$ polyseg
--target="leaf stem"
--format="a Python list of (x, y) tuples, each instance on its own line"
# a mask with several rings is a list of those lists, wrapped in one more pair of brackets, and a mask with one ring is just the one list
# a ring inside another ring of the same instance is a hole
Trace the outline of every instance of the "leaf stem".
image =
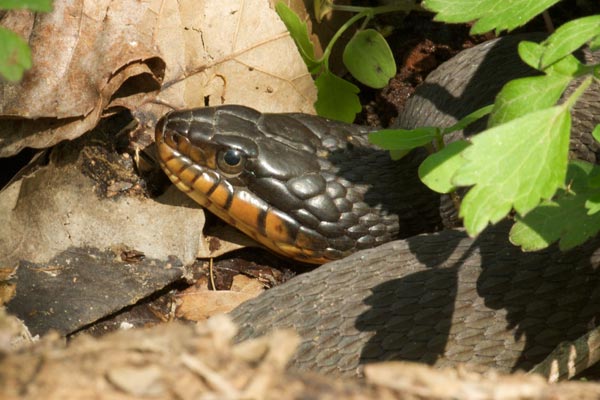
[(335, 43), (348, 28), (357, 21), (366, 16), (362, 12), (357, 14), (344, 23), (338, 30), (331, 39), (328, 44), (319, 62), (322, 62), (327, 72), (329, 70), (328, 61), (330, 54)]
[(582, 94), (588, 89), (592, 82), (593, 77), (589, 76), (584, 80), (566, 100), (563, 104), (563, 105), (571, 110), (573, 106), (577, 101)]
[(362, 18), (366, 18), (368, 20), (372, 19), (375, 15), (397, 11), (412, 11), (416, 10), (421, 11), (426, 11), (421, 6), (414, 3), (414, 0), (407, 0), (401, 4), (387, 5), (375, 7), (359, 7), (355, 6), (333, 5), (331, 9), (342, 11), (358, 12), (356, 14), (342, 25), (330, 40), (319, 62), (323, 63), (326, 71), (329, 71), (328, 63), (328, 59), (335, 43), (349, 27)]
[(439, 151), (441, 150), (445, 147), (445, 143), (443, 139), (443, 133), (442, 129), (437, 128), (436, 135), (436, 146), (437, 150), (435, 151)]
[(400, 11), (428, 11), (420, 5), (415, 4), (415, 0), (408, 0), (397, 4), (393, 4), (375, 7), (368, 7), (345, 5), (340, 5), (332, 4), (331, 9), (336, 11), (351, 12), (370, 14), (374, 15), (384, 13)]

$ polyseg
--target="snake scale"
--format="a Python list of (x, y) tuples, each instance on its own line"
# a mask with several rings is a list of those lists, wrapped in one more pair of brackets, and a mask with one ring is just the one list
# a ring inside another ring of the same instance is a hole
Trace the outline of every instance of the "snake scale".
[[(534, 253), (523, 253), (508, 243), (506, 223), (490, 228), (473, 240), (457, 229), (413, 236), (438, 229), (445, 215), (444, 202), (424, 189), (416, 179), (416, 169), (425, 153), (417, 151), (399, 163), (378, 164), (383, 155), (363, 140), (368, 129), (298, 115), (263, 115), (244, 107), (175, 112), (158, 123), (157, 140), (163, 168), (178, 187), (225, 220), (232, 223), (278, 253), (318, 263), (339, 259), (295, 278), (238, 307), (230, 314), (240, 326), (239, 340), (261, 335), (274, 328), (293, 327), (304, 339), (292, 363), (297, 368), (348, 375), (360, 373), (362, 363), (395, 359), (419, 361), (442, 366), (466, 362), (476, 369), (494, 367), (506, 370), (530, 367), (542, 359), (562, 341), (578, 337), (593, 327), (600, 312), (599, 240), (595, 239), (565, 254), (553, 248)], [(400, 127), (448, 126), (479, 107), (490, 104), (505, 81), (532, 73), (514, 56), (519, 37), (507, 37), (465, 50), (433, 72), (410, 100), (399, 122)], [(588, 134), (600, 120), (600, 94), (596, 86), (575, 107), (571, 156), (595, 162), (598, 147)], [(288, 146), (320, 157), (318, 162), (284, 149)], [(454, 135), (450, 140), (478, 132), (480, 125)], [(309, 129), (305, 145), (297, 138), (301, 129)], [(275, 135), (278, 130), (288, 134), (289, 140)], [(246, 188), (259, 194), (253, 201)], [(347, 155), (363, 156), (351, 163)], [(406, 238), (380, 245), (394, 237)], [(221, 175), (212, 174), (211, 169), (220, 169)]]

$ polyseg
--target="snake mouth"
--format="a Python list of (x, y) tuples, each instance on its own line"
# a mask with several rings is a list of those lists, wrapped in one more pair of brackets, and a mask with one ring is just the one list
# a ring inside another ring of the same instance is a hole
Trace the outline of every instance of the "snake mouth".
[(188, 130), (182, 130), (181, 127), (174, 126), (170, 126), (169, 117), (170, 113), (159, 120), (156, 126), (155, 137), (155, 141), (160, 149), (168, 153), (166, 154), (158, 154), (163, 161), (169, 156), (185, 159), (190, 162), (200, 167), (215, 169), (215, 151), (209, 147), (193, 145), (190, 139)]
[(203, 149), (192, 145), (187, 137), (181, 132), (168, 128), (168, 113), (156, 124), (155, 140), (159, 164), (173, 183), (181, 190), (191, 197), (202, 206), (209, 208), (211, 202), (205, 194), (221, 182), (219, 175), (209, 168), (209, 160)]

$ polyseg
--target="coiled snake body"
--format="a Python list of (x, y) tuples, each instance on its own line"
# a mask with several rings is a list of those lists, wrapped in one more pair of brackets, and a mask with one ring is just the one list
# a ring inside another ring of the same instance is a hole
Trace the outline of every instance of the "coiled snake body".
[[(442, 222), (439, 197), (429, 192), (416, 178), (416, 168), (424, 155), (417, 151), (399, 162), (392, 162), (386, 153), (367, 144), (366, 128), (333, 122), (300, 114), (262, 114), (239, 105), (171, 112), (158, 123), (156, 139), (161, 164), (174, 183), (204, 206), (276, 252), (308, 262), (321, 263), (338, 259), (273, 289), (233, 310), (232, 316), (241, 326), (240, 339), (262, 334), (275, 327), (294, 327), (304, 338), (293, 364), (298, 367), (354, 375), (364, 362), (386, 359), (408, 359), (443, 365), (465, 362), (480, 368), (491, 366), (504, 369), (527, 368), (539, 361), (561, 341), (577, 337), (592, 327), (600, 310), (600, 284), (597, 272), (600, 254), (597, 239), (563, 255), (554, 248), (525, 255), (508, 243), (504, 224), (489, 229), (476, 239), (469, 239), (463, 232), (452, 230), (417, 236), (412, 235), (438, 230)], [(488, 104), (506, 81), (532, 73), (515, 59), (516, 38), (505, 38), (468, 49), (436, 70), (414, 96), (400, 120), (401, 126), (448, 126), (475, 109)], [(596, 87), (575, 108), (571, 150), (575, 156), (595, 163), (597, 148), (588, 133), (599, 121), (600, 96)], [(388, 242), (400, 236), (408, 239)]]

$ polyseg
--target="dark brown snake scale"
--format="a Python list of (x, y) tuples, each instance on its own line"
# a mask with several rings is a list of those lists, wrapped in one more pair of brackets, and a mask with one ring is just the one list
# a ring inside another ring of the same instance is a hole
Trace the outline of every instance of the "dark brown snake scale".
[[(362, 179), (359, 200), (370, 207), (383, 202), (384, 217), (399, 215), (398, 236), (407, 238), (362, 251), (330, 263), (295, 278), (238, 307), (230, 314), (240, 326), (238, 340), (259, 336), (274, 328), (294, 328), (303, 339), (292, 363), (293, 367), (349, 375), (358, 373), (363, 363), (384, 360), (413, 360), (443, 366), (467, 363), (479, 371), (492, 366), (503, 370), (526, 369), (540, 361), (562, 341), (573, 339), (593, 328), (600, 313), (599, 242), (597, 238), (565, 254), (553, 247), (541, 252), (525, 254), (507, 242), (507, 223), (489, 229), (473, 240), (457, 229), (415, 236), (416, 232), (429, 232), (440, 224), (440, 201), (416, 182), (416, 168), (425, 155), (416, 151), (395, 171), (388, 165), (351, 161), (354, 155), (374, 150), (360, 140), (345, 145), (342, 133), (327, 133), (327, 126), (318, 127), (318, 118), (296, 114), (263, 116), (251, 110), (226, 106), (188, 114), (179, 111), (160, 123), (156, 141), (178, 149), (174, 152), (162, 145), (163, 166), (174, 182), (193, 197), (192, 186), (205, 187), (211, 196), (197, 200), (210, 209), (216, 205), (218, 215), (279, 252), (296, 258), (317, 257), (321, 262), (346, 256), (346, 249), (326, 234), (330, 228), (350, 236), (356, 230), (369, 237), (369, 226), (380, 226), (375, 217), (364, 217), (374, 224), (359, 229), (342, 217), (345, 212), (357, 214), (339, 207), (345, 200), (327, 200), (322, 196), (339, 193), (323, 184), (310, 186), (311, 174), (326, 176), (332, 166), (302, 166), (304, 186), (293, 188), (294, 180), (284, 174), (294, 165), (295, 151), (321, 154), (323, 143), (334, 143), (325, 150), (338, 175), (349, 164), (346, 180)], [(439, 67), (416, 92), (399, 118), (399, 127), (448, 126), (478, 108), (492, 103), (497, 92), (507, 81), (533, 73), (516, 59), (516, 46), (521, 37), (508, 37), (468, 49)], [(574, 125), (571, 146), (571, 156), (596, 163), (599, 148), (588, 133), (600, 120), (600, 92), (595, 85), (573, 109)], [(288, 124), (299, 124), (299, 129), (310, 130), (306, 146), (290, 132), (288, 159), (272, 157), (278, 152), (270, 132), (287, 129)], [(204, 181), (191, 173), (187, 184), (183, 175), (194, 169), (193, 160), (217, 164), (229, 159), (227, 180), (204, 171)], [(247, 174), (236, 167), (236, 155), (223, 151), (234, 139), (233, 147), (247, 150), (246, 164), (271, 165), (263, 176), (260, 167)], [(268, 201), (259, 203), (253, 215), (243, 202), (245, 195), (233, 188), (252, 188)], [(260, 232), (274, 226), (293, 238), (292, 242), (261, 237)], [(267, 210), (286, 211), (291, 204), (296, 219), (289, 222), (284, 214), (269, 222)], [(482, 124), (453, 135), (449, 140), (476, 133)], [(247, 227), (219, 207), (248, 218)], [(312, 195), (316, 206), (330, 203), (336, 205), (322, 210), (307, 205)], [(242, 143), (256, 125), (260, 127), (255, 140)], [(303, 242), (311, 245), (304, 253), (289, 247)], [(241, 139), (226, 134), (247, 125)], [(442, 201), (441, 219), (451, 220), (453, 215), (442, 207), (449, 202)], [(259, 154), (270, 154), (267, 159), (276, 164), (261, 164)], [(273, 130), (263, 125), (269, 121), (279, 125)], [(196, 153), (196, 145), (205, 149), (203, 154)], [(290, 192), (300, 195), (300, 200), (289, 196)], [(188, 161), (178, 163), (180, 154)], [(367, 247), (378, 244), (376, 237)], [(183, 132), (182, 136), (172, 135), (173, 131)], [(361, 245), (347, 251), (361, 250)]]

